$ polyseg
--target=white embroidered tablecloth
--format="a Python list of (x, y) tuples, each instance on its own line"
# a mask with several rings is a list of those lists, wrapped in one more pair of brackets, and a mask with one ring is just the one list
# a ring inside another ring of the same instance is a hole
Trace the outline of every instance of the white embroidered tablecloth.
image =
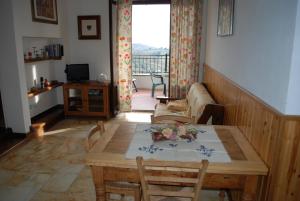
[(205, 159), (209, 160), (211, 162), (220, 162), (225, 163), (231, 161), (230, 157), (225, 149), (214, 128), (210, 126), (192, 125), (187, 125), (187, 127), (192, 127), (197, 129), (197, 138), (193, 141), (185, 139), (182, 139), (174, 141), (169, 140), (163, 141), (154, 142), (152, 139), (152, 130), (155, 130), (156, 127), (167, 127), (167, 125), (161, 124), (138, 124), (133, 138), (129, 147), (126, 154), (126, 159), (134, 159), (138, 156), (143, 156), (144, 159), (152, 159), (174, 161), (192, 161), (196, 162)]

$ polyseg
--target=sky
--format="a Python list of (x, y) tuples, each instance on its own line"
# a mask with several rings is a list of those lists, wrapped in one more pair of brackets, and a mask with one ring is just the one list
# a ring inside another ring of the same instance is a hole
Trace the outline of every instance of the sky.
[(154, 47), (160, 47), (169, 48), (170, 23), (170, 5), (133, 5), (132, 24), (133, 28), (132, 29), (132, 37), (133, 43), (139, 43)]

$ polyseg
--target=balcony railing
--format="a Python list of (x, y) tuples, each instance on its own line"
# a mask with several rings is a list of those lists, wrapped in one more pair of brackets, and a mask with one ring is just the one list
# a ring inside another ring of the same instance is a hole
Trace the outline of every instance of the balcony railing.
[(132, 71), (133, 75), (149, 75), (151, 71), (152, 72), (156, 74), (162, 74), (169, 73), (169, 55), (167, 54), (163, 55), (133, 55), (132, 66)]

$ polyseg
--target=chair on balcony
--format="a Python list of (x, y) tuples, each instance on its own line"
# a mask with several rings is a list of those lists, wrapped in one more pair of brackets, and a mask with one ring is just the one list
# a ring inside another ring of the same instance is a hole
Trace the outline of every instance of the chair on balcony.
[(136, 79), (137, 78), (132, 78), (133, 89), (137, 92), (138, 92), (138, 90), (135, 83)]
[(162, 75), (154, 74), (154, 73), (150, 71), (151, 78), (152, 84), (152, 95), (150, 96), (154, 97), (155, 88), (161, 85), (163, 85), (163, 93), (166, 97), (166, 84), (164, 83), (164, 79)]

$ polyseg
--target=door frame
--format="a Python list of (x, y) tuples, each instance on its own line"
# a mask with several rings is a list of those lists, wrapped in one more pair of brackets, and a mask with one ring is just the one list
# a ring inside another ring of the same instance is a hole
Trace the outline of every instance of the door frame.
[[(113, 49), (113, 35), (112, 37), (113, 31), (112, 22), (113, 18), (112, 7), (116, 4), (116, 0), (109, 0), (109, 31), (110, 59), (110, 79), (111, 77), (110, 92), (111, 92), (110, 99), (111, 104), (110, 105), (111, 112), (113, 116), (116, 112), (118, 105), (118, 96), (116, 87), (114, 81), (114, 65), (113, 54), (114, 54)], [(157, 4), (171, 4), (171, 0), (133, 0), (133, 5), (138, 5)], [(170, 26), (169, 41), (170, 39), (169, 46), (169, 71), (168, 78), (169, 76), (168, 83), (168, 96), (170, 93), (170, 71), (171, 65), (170, 61), (171, 57), (171, 29), (171, 10), (170, 13)], [(117, 104), (115, 104), (113, 103), (117, 103)]]

